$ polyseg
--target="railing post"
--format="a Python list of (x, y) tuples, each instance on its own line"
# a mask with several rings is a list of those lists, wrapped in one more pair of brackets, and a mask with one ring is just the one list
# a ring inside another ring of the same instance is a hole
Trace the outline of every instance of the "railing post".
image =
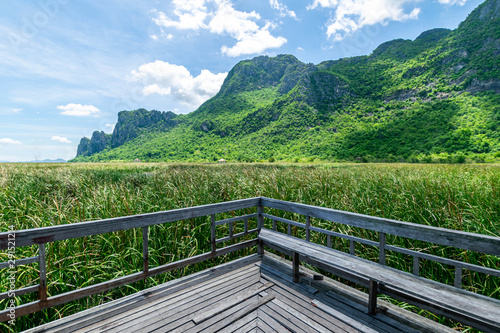
[(298, 253), (294, 251), (292, 254), (293, 256), (292, 261), (293, 271), (292, 269), (293, 281), (294, 283), (298, 283), (299, 281), (299, 253)]
[[(262, 215), (264, 210), (262, 205), (258, 205), (260, 206), (257, 206), (257, 214), (258, 212), (257, 221), (257, 227), (260, 234), (260, 230), (263, 228), (264, 224), (263, 217)], [(259, 255), (263, 255), (264, 253), (263, 245), (261, 241), (259, 240), (257, 247), (257, 250)]]
[(149, 227), (148, 226), (144, 226), (142, 229), (143, 243), (143, 272), (146, 273), (147, 273), (149, 269), (149, 265), (148, 236)]
[(211, 249), (212, 253), (215, 253), (216, 251), (216, 244), (215, 221), (215, 214), (211, 214), (211, 235), (210, 239), (211, 245)]
[(386, 234), (382, 232), (380, 232), (379, 235), (379, 263), (383, 265), (386, 265), (386, 252), (385, 248), (386, 242)]
[(454, 286), (461, 289), (462, 285), (462, 267), (456, 266), (455, 269), (455, 273)]
[(40, 277), (39, 296), (40, 301), (46, 301), (47, 299), (47, 290), (46, 269), (46, 262), (45, 243), (41, 244), (39, 244), (39, 273)]
[(307, 215), (306, 218), (306, 226), (305, 224), (306, 232), (306, 241), (310, 241), (310, 216)]
[(420, 258), (418, 256), (414, 256), (413, 259), (413, 274), (417, 276), (419, 276), (419, 268)]
[(332, 237), (329, 233), (327, 236), (327, 247), (330, 248), (332, 247)]
[(368, 308), (368, 312), (371, 316), (372, 315), (376, 313), (377, 301), (378, 286), (378, 282), (370, 279), (369, 284), (369, 293)]
[(355, 256), (355, 244), (354, 240), (351, 239), (350, 242), (350, 254), (353, 256)]

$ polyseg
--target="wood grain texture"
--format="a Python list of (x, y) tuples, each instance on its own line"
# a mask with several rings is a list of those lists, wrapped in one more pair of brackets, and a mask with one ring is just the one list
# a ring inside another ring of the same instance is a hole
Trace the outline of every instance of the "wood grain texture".
[(261, 204), (265, 207), (277, 209), (325, 220), (353, 226), (375, 231), (433, 243), (448, 246), (494, 255), (500, 256), (500, 237), (495, 237), (486, 235), (470, 233), (442, 228), (428, 226), (354, 213), (302, 204), (283, 201), (261, 197)]

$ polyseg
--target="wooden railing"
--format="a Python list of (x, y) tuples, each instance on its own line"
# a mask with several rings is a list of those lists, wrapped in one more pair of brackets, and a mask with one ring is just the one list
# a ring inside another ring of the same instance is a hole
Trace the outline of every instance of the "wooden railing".
[[(0, 322), (9, 321), (11, 310), (15, 312), (16, 318), (48, 308), (138, 281), (179, 268), (211, 259), (257, 245), (257, 239), (248, 240), (218, 249), (217, 244), (242, 237), (246, 235), (257, 233), (258, 228), (248, 229), (250, 219), (257, 219), (258, 223), (262, 223), (262, 218), (258, 218), (258, 212), (222, 220), (216, 222), (216, 214), (256, 207), (260, 206), (260, 198), (252, 198), (234, 201), (146, 214), (79, 223), (0, 233), (0, 250), (6, 250), (10, 248), (37, 245), (39, 249), (37, 256), (13, 261), (0, 263), (0, 269), (8, 268), (11, 264), (18, 266), (39, 262), (39, 284), (38, 284), (0, 294), (0, 300), (8, 298), (14, 293), (16, 297), (30, 293), (38, 292), (38, 301), (31, 302), (12, 309), (8, 309), (0, 312)], [(53, 242), (132, 229), (135, 228), (142, 229), (143, 253), (143, 271), (65, 293), (48, 297), (47, 292), (46, 265), (46, 244)], [(156, 225), (200, 217), (210, 216), (211, 220), (211, 251), (195, 256), (156, 267), (149, 267), (149, 227)], [(229, 224), (229, 236), (216, 240), (216, 227), (225, 224)], [(244, 220), (244, 232), (233, 234), (233, 223)], [(14, 243), (9, 237), (13, 234)]]
[[(376, 247), (379, 251), (379, 263), (385, 266), (387, 251), (392, 251), (413, 256), (413, 274), (420, 275), (419, 265), (420, 259), (425, 259), (455, 267), (454, 287), (462, 288), (462, 270), (466, 269), (496, 277), (500, 277), (500, 270), (425, 253), (393, 245), (388, 245), (385, 238), (388, 234), (421, 241), (487, 254), (500, 257), (500, 237), (494, 237), (486, 235), (464, 232), (381, 218), (325, 208), (265, 198), (261, 198), (261, 206), (269, 208), (305, 216), (305, 223), (299, 222), (269, 214), (263, 213), (263, 217), (272, 220), (272, 228), (276, 231), (277, 221), (287, 224), (287, 233), (291, 235), (291, 225), (305, 229), (305, 238), (309, 242), (311, 231), (327, 235), (327, 246), (332, 248), (332, 237), (336, 237), (349, 240), (350, 255), (355, 255), (355, 244), (359, 243)], [(316, 218), (321, 220), (333, 222), (377, 232), (379, 236), (377, 241), (367, 239), (312, 226), (310, 218)]]
[[(350, 254), (355, 255), (356, 242), (379, 248), (379, 263), (385, 265), (386, 261), (386, 251), (393, 251), (413, 256), (413, 273), (419, 275), (419, 260), (424, 259), (455, 266), (455, 286), (459, 289), (462, 285), (462, 269), (468, 269), (500, 278), (500, 270), (425, 253), (392, 245), (386, 244), (386, 234), (493, 255), (500, 256), (500, 237), (469, 233), (369, 216), (330, 209), (260, 197), (253, 198), (140, 215), (25, 230), (15, 230), (15, 247), (37, 245), (39, 249), (38, 256), (16, 260), (14, 265), (26, 265), (38, 262), (40, 283), (13, 291), (16, 296), (38, 292), (38, 300), (16, 307), (15, 312), (18, 317), (57, 305), (62, 304), (179, 268), (257, 245), (260, 253), (262, 249), (257, 238), (244, 241), (218, 249), (218, 244), (256, 233), (264, 226), (264, 219), (270, 219), (275, 230), (278, 222), (287, 224), (287, 233), (291, 234), (291, 226), (305, 229), (305, 237), (309, 242), (312, 232), (325, 234), (327, 238), (327, 246), (331, 247), (333, 236), (348, 240), (350, 244)], [(47, 297), (47, 287), (45, 253), (47, 243), (131, 229), (138, 228), (142, 230), (143, 252), (143, 271), (65, 293)], [(203, 216), (210, 216), (211, 226), (210, 242), (212, 251), (156, 267), (150, 267), (148, 253), (149, 227)], [(312, 218), (333, 222), (374, 231), (379, 234), (379, 240), (375, 241), (313, 226), (311, 222)], [(216, 221), (216, 214), (252, 208), (256, 208), (257, 212)], [(305, 223), (266, 213), (265, 209), (281, 211), (305, 216)], [(9, 249), (9, 236), (12, 232), (0, 233), (0, 250)], [(217, 239), (216, 227), (227, 224), (229, 232), (227, 236)], [(244, 222), (243, 232), (233, 233), (234, 222)], [(0, 312), (0, 322), (7, 321), (10, 308)], [(257, 228), (249, 229), (249, 219), (257, 219)], [(9, 267), (9, 262), (0, 263), (0, 269)], [(0, 299), (9, 298), (9, 293), (2, 293)]]

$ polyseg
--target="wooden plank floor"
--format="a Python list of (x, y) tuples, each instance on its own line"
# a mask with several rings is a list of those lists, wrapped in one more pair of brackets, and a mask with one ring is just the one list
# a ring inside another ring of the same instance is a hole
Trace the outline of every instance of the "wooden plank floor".
[(164, 284), (41, 326), (25, 332), (245, 332), (455, 332), (450, 329), (408, 313), (404, 310), (386, 305), (381, 313), (372, 316), (367, 314), (366, 307), (362, 304), (366, 295), (327, 281), (314, 281), (306, 269), (302, 271), (300, 283), (292, 283), (290, 265), (267, 254), (261, 261), (260, 256), (254, 255)]

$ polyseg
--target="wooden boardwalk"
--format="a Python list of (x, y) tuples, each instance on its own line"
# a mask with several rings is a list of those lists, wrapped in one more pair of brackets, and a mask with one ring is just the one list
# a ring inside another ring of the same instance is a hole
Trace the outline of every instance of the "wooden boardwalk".
[(382, 310), (373, 315), (368, 315), (366, 309), (367, 295), (341, 284), (329, 280), (315, 281), (310, 271), (301, 268), (300, 283), (292, 283), (292, 269), (290, 264), (267, 253), (265, 256), (254, 255), (172, 281), (32, 329), (25, 332), (219, 332), (396, 332), (456, 332), (448, 328), (384, 302), (378, 302)]

